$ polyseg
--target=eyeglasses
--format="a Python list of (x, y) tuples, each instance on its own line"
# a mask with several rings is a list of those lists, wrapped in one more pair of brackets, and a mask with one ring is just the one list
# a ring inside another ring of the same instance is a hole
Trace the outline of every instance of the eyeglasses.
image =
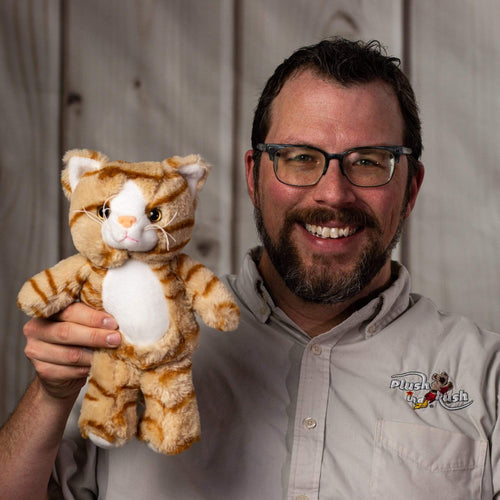
[(330, 154), (318, 148), (312, 146), (281, 144), (260, 144), (255, 147), (258, 151), (267, 152), (273, 164), (276, 177), (282, 183), (293, 186), (302, 187), (312, 186), (318, 183), (322, 176), (326, 174), (331, 159), (337, 159), (342, 173), (353, 185), (361, 187), (377, 187), (385, 185), (391, 180), (401, 155), (408, 155), (412, 153), (412, 149), (401, 146), (373, 146), (353, 148), (339, 154)]

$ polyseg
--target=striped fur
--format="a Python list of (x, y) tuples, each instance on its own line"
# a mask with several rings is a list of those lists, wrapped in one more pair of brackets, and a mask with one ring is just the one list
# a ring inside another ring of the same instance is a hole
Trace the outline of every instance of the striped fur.
[[(119, 446), (136, 436), (157, 451), (170, 454), (180, 453), (200, 439), (200, 425), (195, 393), (191, 376), (191, 356), (198, 344), (198, 326), (195, 313), (209, 326), (221, 330), (234, 330), (239, 322), (239, 310), (231, 294), (212, 272), (180, 251), (189, 242), (194, 224), (196, 195), (205, 182), (209, 167), (197, 156), (174, 157), (162, 162), (134, 163), (111, 161), (101, 153), (85, 150), (75, 150), (67, 153), (64, 159), (66, 166), (61, 179), (64, 192), (70, 200), (69, 223), (74, 243), (79, 253), (38, 274), (26, 282), (18, 296), (18, 306), (31, 316), (49, 317), (78, 299), (96, 309), (104, 309), (103, 293), (109, 269), (119, 268), (132, 258), (147, 264), (158, 282), (168, 310), (168, 327), (160, 339), (149, 344), (129, 342), (126, 336), (117, 350), (100, 349), (94, 353), (88, 387), (83, 403), (79, 422), (82, 434), (100, 445)], [(110, 210), (113, 198), (119, 195), (131, 179), (139, 189), (145, 201), (145, 213), (157, 209), (161, 211), (163, 230), (157, 230), (157, 240), (148, 251), (137, 251), (108, 244), (102, 236), (98, 209)], [(137, 406), (142, 397), (145, 411), (138, 411)]]

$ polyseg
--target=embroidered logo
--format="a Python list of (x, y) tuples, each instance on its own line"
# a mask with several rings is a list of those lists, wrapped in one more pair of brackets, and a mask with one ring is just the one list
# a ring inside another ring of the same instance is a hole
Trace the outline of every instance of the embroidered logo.
[(423, 409), (428, 407), (433, 408), (437, 402), (445, 409), (449, 411), (454, 411), (463, 409), (469, 406), (473, 403), (467, 392), (461, 389), (458, 391), (453, 391), (454, 386), (447, 373), (448, 372), (433, 373), (430, 382), (425, 373), (414, 371), (391, 375), (390, 389), (398, 389), (405, 392), (405, 398), (409, 405), (415, 410)]

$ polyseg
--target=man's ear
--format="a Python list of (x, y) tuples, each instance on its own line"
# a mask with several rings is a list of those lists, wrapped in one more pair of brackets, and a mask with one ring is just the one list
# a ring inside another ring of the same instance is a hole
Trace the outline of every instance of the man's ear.
[(425, 173), (425, 169), (423, 163), (418, 162), (418, 167), (416, 172), (412, 179), (410, 186), (409, 198), (406, 210), (405, 218), (408, 218), (414, 207), (416, 202), (417, 196), (422, 185)]
[(245, 168), (246, 174), (247, 190), (254, 207), (257, 203), (257, 197), (256, 199), (257, 191), (257, 186), (255, 186), (254, 175), (255, 161), (253, 155), (253, 150), (248, 150), (245, 154)]

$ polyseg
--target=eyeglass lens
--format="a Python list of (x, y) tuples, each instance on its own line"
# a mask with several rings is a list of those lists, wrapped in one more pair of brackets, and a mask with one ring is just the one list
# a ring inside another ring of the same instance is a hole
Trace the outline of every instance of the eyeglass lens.
[[(306, 186), (316, 184), (322, 176), (327, 159), (321, 151), (307, 147), (288, 146), (279, 149), (275, 155), (275, 164), (276, 174), (279, 180), (287, 184), (298, 186)], [(342, 160), (342, 165), (346, 176), (351, 183), (366, 187), (383, 185), (389, 181), (394, 169), (395, 159), (394, 154), (386, 150), (365, 148), (367, 149), (358, 149), (345, 153)]]

